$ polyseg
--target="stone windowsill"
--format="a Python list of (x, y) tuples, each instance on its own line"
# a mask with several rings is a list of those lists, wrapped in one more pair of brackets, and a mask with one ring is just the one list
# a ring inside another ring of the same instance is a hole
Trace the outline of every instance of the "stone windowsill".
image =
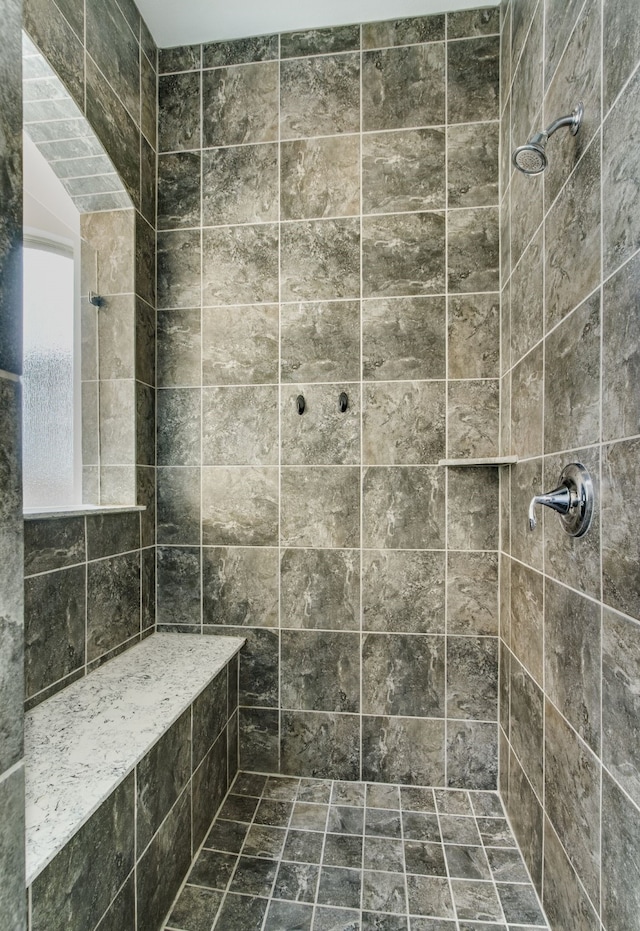
[(142, 512), (146, 510), (146, 506), (134, 505), (98, 505), (82, 504), (78, 506), (27, 508), (23, 510), (23, 520), (35, 520), (64, 518), (97, 514), (116, 513)]

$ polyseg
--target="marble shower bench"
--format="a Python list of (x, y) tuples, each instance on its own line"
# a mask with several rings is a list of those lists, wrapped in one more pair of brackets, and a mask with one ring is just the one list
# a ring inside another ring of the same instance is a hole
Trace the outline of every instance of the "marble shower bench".
[(238, 653), (245, 641), (240, 637), (156, 633), (36, 707), (25, 717), (26, 798), (26, 861), (31, 931), (112, 931), (157, 931), (237, 770), (237, 725)]

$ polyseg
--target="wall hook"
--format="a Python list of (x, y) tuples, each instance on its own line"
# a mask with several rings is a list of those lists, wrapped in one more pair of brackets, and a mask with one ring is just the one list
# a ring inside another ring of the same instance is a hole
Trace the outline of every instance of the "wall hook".
[(348, 396), (345, 392), (341, 392), (339, 396), (339, 408), (342, 413), (346, 412), (348, 405)]
[(304, 413), (306, 405), (304, 396), (301, 394), (297, 396), (296, 402), (298, 414), (301, 415)]
[(105, 304), (105, 300), (103, 297), (92, 291), (89, 291), (88, 299), (91, 304), (99, 308), (103, 307)]

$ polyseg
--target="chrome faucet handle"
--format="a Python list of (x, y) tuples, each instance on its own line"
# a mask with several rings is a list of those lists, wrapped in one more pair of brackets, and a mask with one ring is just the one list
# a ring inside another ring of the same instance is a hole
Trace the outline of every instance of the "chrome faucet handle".
[(567, 485), (562, 485), (548, 493), (533, 497), (529, 506), (529, 527), (532, 532), (536, 528), (537, 522), (535, 514), (535, 506), (539, 504), (550, 508), (565, 516), (576, 502), (572, 500), (571, 488)]
[(529, 507), (529, 527), (532, 532), (537, 524), (535, 508), (538, 504), (551, 508), (560, 514), (562, 524), (567, 533), (573, 536), (582, 536), (589, 528), (593, 513), (593, 504), (594, 498), (592, 481), (588, 472), (581, 463), (571, 463), (564, 468), (560, 478), (560, 485), (551, 492), (532, 497)]

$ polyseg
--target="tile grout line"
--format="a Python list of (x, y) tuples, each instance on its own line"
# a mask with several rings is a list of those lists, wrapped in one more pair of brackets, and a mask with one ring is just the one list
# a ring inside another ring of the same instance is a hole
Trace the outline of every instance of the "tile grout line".
[[(604, 477), (605, 432), (604, 427), (604, 337), (605, 315), (604, 298), (605, 290), (604, 189), (604, 137), (605, 125), (604, 106), (604, 0), (599, 5), (600, 31), (600, 111), (599, 115), (600, 157), (600, 277), (601, 281), (600, 304), (600, 356), (599, 379), (599, 438), (600, 444), (598, 468), (599, 491), (600, 503), (602, 500)], [(599, 679), (600, 693), (599, 710), (600, 714), (599, 743), (597, 756), (599, 761), (599, 843), (598, 908), (594, 910), (603, 928), (603, 836), (604, 820), (603, 815), (605, 758), (604, 709), (603, 695), (604, 689), (604, 644), (605, 622), (605, 590), (603, 548), (603, 521), (600, 519), (598, 528), (599, 534), (599, 575), (600, 623)], [(574, 869), (574, 871), (582, 886), (582, 880)], [(585, 889), (588, 901), (592, 900)], [(617, 99), (611, 109), (616, 105)]]
[[(359, 190), (359, 233), (360, 237), (359, 250), (359, 275), (360, 279), (359, 312), (359, 373), (360, 411), (359, 421), (360, 435), (359, 505), (360, 509), (359, 522), (359, 663), (359, 730), (358, 738), (359, 778), (362, 782), (365, 767), (364, 754), (364, 646), (365, 642), (364, 623), (364, 584), (363, 580), (365, 531), (364, 510), (365, 499), (364, 490), (365, 475), (364, 460), (364, 441), (365, 407), (367, 400), (365, 394), (363, 337), (364, 333), (364, 306), (363, 302), (364, 284), (363, 239), (364, 235), (363, 148), (363, 107), (364, 95), (363, 72), (364, 55), (363, 48), (363, 28), (361, 23), (359, 29), (360, 42), (359, 83), (359, 163), (358, 168)], [(364, 860), (364, 840), (363, 842), (363, 862)]]
[(282, 557), (287, 548), (283, 548), (282, 519), (283, 500), (282, 493), (282, 421), (283, 414), (282, 403), (282, 256), (282, 144), (281, 136), (282, 110), (282, 68), (281, 64), (282, 38), (279, 33), (277, 38), (278, 50), (278, 103), (278, 142), (277, 146), (278, 194), (278, 369), (277, 373), (278, 391), (278, 426), (277, 430), (278, 444), (278, 572), (277, 583), (278, 611), (278, 685), (277, 766), (278, 772), (282, 771), (283, 726), (282, 693), (282, 678), (283, 674), (282, 655)]

